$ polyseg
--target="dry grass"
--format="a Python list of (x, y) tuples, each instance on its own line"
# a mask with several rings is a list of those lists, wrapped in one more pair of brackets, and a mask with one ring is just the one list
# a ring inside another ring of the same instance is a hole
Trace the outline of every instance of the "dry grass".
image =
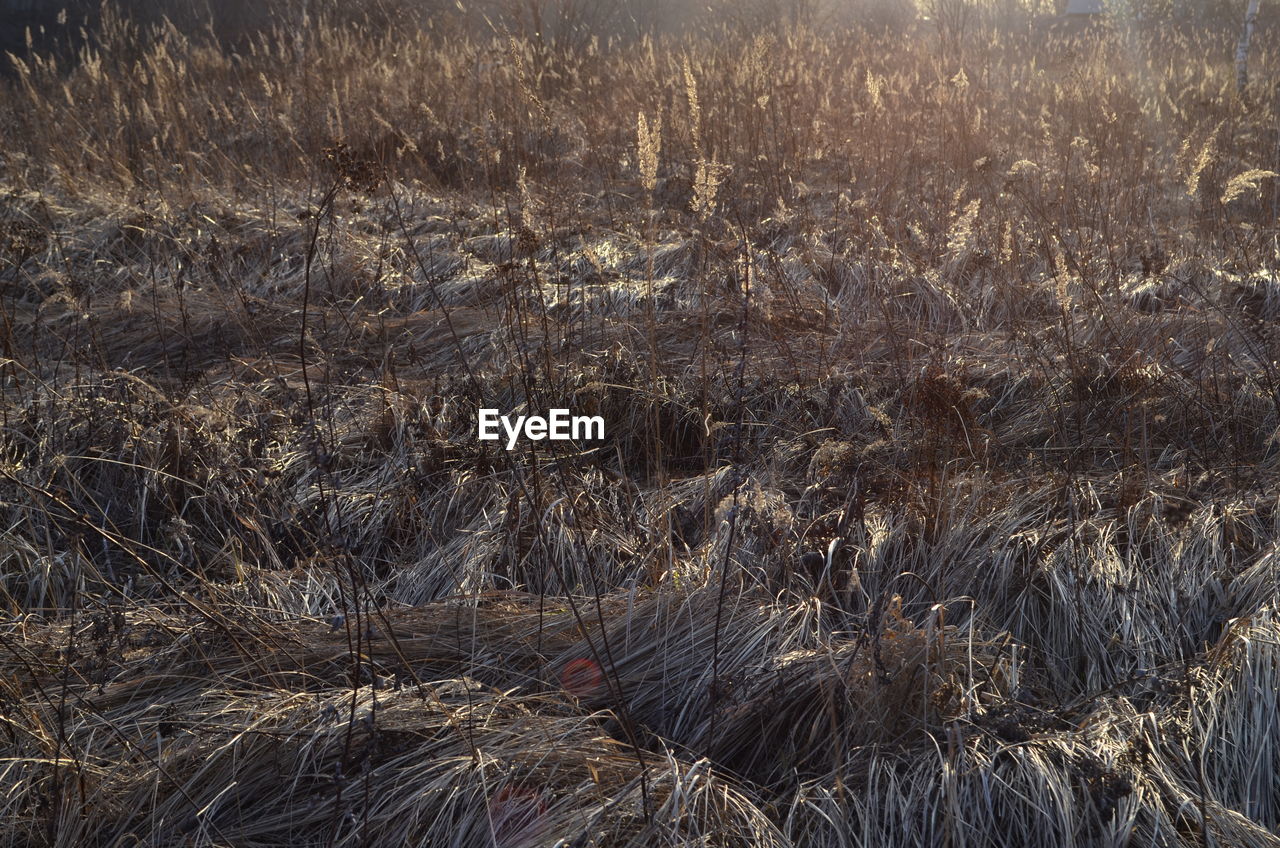
[[(1014, 3), (846, 29), (800, 5), (766, 27), (743, 6), (723, 9), (680, 37), (599, 39), (488, 31), (451, 16), (418, 31), (319, 18), (226, 48), (170, 27), (145, 32), (111, 16), (79, 57), (25, 56), (0, 98), (0, 837), (3, 845), (459, 845), (1190, 846), (1280, 844), (1280, 507), (1276, 497), (1280, 391), (1277, 105), (1264, 82), (1279, 69), (1268, 26), (1260, 28), (1250, 91), (1235, 94), (1230, 31), (1135, 25), (1055, 36)], [(504, 449), (474, 438), (478, 406), (521, 412), (563, 406), (607, 420), (605, 442)]]

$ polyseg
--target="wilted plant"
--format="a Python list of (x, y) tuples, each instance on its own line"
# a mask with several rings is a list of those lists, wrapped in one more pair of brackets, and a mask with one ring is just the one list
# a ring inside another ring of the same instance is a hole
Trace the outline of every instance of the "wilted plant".
[[(1032, 4), (947, 1), (851, 23), (810, 3), (723, 4), (665, 36), (637, 20), (601, 30), (622, 6), (577, 2), (500, 3), (425, 19), (324, 2), (224, 43), (210, 30), (131, 22), (109, 10), (80, 49), (17, 57), (0, 101), (0, 662), (0, 843), (19, 845), (571, 844), (850, 845), (1271, 845), (1275, 828), (1276, 698), (1278, 344), (1275, 104), (1255, 94), (1277, 63), (1268, 22), (1260, 17), (1246, 97), (1233, 92), (1229, 34), (1212, 17), (1147, 2), (1129, 25), (1070, 33), (1039, 27)], [(497, 444), (475, 438), (479, 407), (526, 415), (561, 406), (606, 420), (606, 438)]]

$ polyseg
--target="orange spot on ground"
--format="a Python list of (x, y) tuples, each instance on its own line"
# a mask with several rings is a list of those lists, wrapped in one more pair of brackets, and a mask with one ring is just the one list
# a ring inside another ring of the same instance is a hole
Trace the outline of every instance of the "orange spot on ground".
[(567, 661), (559, 676), (560, 682), (565, 690), (576, 697), (584, 697), (594, 693), (599, 689), (603, 681), (603, 676), (599, 665), (590, 659), (580, 658)]

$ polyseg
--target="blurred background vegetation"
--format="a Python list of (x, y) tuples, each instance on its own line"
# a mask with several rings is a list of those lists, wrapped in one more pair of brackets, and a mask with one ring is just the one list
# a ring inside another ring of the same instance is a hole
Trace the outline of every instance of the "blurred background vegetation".
[[(38, 0), (0, 0), (0, 50), (23, 56), (34, 45), (45, 49), (79, 43), (94, 30), (104, 8), (142, 25), (168, 21), (185, 34), (213, 34), (227, 46), (243, 45), (253, 34), (315, 18), (387, 28), (510, 30), (513, 34), (538, 36), (561, 45), (594, 37), (624, 39), (735, 21), (747, 29), (820, 22), (903, 30), (921, 18), (943, 23), (952, 20), (1000, 19), (1002, 24), (1043, 22), (1066, 11), (1067, 0), (710, 0), (701, 3), (690, 0), (440, 0), (205, 0), (67, 0), (61, 3)], [(1147, 26), (1238, 24), (1245, 4), (1232, 0), (1112, 0), (1116, 13)], [(1264, 7), (1262, 21), (1273, 15)]]

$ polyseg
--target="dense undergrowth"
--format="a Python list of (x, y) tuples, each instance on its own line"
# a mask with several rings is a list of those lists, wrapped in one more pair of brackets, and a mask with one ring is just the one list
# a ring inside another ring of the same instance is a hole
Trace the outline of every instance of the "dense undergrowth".
[[(168, 28), (145, 33), (111, 18), (78, 60), (24, 57), (0, 102), (0, 603), (0, 841), (7, 845), (693, 845), (1184, 846), (1280, 844), (1280, 505), (1275, 494), (1280, 373), (1274, 53), (1263, 30), (1249, 90), (1236, 94), (1230, 32), (1130, 26), (1063, 34), (1006, 11), (890, 30), (726, 24), (682, 38), (574, 43), (442, 29), (381, 31), (318, 20), (231, 51)], [(606, 419), (605, 442), (523, 444), (513, 452), (475, 438), (477, 408), (532, 412), (561, 406)]]

